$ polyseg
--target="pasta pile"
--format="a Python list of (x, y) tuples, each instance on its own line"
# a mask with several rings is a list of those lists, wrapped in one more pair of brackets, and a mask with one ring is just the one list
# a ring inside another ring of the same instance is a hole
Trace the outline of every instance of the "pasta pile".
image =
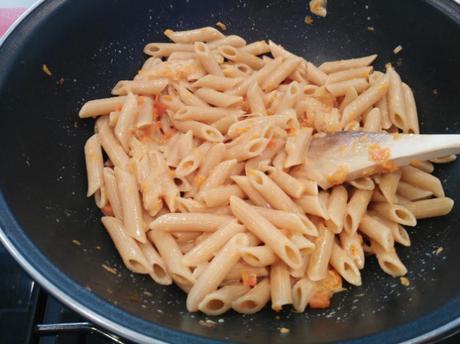
[[(225, 36), (213, 27), (179, 32), (166, 29), (165, 34), (173, 43), (149, 43), (143, 51), (150, 56), (133, 80), (119, 81), (112, 90), (114, 97), (89, 101), (83, 105), (79, 114), (81, 118), (96, 117), (95, 133), (85, 144), (89, 196), (94, 196), (97, 205), (104, 214), (102, 221), (128, 269), (136, 273), (149, 275), (157, 284), (168, 285), (174, 283), (187, 293), (187, 309), (217, 316), (231, 309), (241, 313), (256, 313), (271, 300), (271, 308), (277, 312), (290, 303), (300, 313), (308, 306), (318, 308), (328, 307), (333, 294), (342, 290), (342, 280), (359, 287), (366, 254), (374, 255), (382, 269), (392, 276), (402, 276), (408, 272), (396, 253), (395, 244), (410, 246), (410, 239), (402, 225), (415, 226), (417, 219), (448, 214), (454, 202), (445, 196), (440, 180), (431, 175), (433, 163), (417, 161), (394, 172), (359, 179), (324, 190), (319, 190), (317, 183), (307, 179), (303, 168), (311, 137), (317, 133), (351, 130), (418, 133), (419, 129), (414, 98), (411, 90), (389, 64), (385, 73), (374, 71), (370, 65), (377, 55), (323, 63), (318, 67), (272, 42), (258, 41), (250, 44), (236, 35)], [(447, 157), (437, 162), (448, 162), (456, 157)], [(103, 152), (109, 157), (104, 163)]]

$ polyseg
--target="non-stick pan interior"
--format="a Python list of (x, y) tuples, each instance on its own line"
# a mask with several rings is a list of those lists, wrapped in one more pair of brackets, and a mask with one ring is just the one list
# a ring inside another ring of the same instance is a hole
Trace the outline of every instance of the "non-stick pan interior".
[[(327, 18), (315, 18), (312, 25), (304, 24), (308, 1), (155, 1), (147, 0), (125, 1), (75, 1), (57, 0), (44, 3), (22, 22), (0, 49), (0, 184), (4, 199), (25, 234), (46, 258), (27, 248), (19, 228), (8, 219), (8, 209), (2, 209), (4, 229), (11, 242), (37, 270), (57, 284), (64, 285), (69, 298), (77, 298), (91, 312), (101, 313), (114, 322), (145, 335), (181, 342), (186, 341), (182, 334), (171, 337), (171, 332), (148, 324), (153, 322), (167, 328), (205, 337), (257, 343), (291, 341), (300, 342), (325, 342), (357, 338), (380, 333), (380, 339), (402, 340), (425, 333), (458, 317), (460, 313), (460, 257), (459, 206), (447, 217), (423, 221), (411, 231), (412, 247), (397, 249), (409, 270), (407, 287), (379, 270), (373, 257), (367, 261), (361, 288), (347, 287), (347, 291), (336, 295), (331, 309), (297, 314), (287, 310), (277, 314), (269, 308), (255, 315), (245, 316), (233, 313), (215, 318), (186, 313), (183, 293), (176, 288), (156, 286), (150, 279), (132, 274), (124, 268), (109, 238), (99, 221), (100, 215), (92, 200), (85, 198), (86, 180), (82, 145), (93, 130), (93, 122), (79, 120), (76, 113), (85, 100), (107, 96), (117, 80), (132, 78), (146, 57), (142, 53), (143, 45), (153, 41), (164, 41), (162, 33), (165, 28), (185, 29), (225, 22), (229, 34), (238, 34), (249, 41), (271, 39), (313, 62), (378, 53), (377, 68), (381, 69), (390, 61), (414, 90), (424, 133), (460, 133), (458, 88), (460, 45), (459, 9), (448, 1), (438, 1), (436, 6), (427, 1), (329, 1)], [(458, 163), (436, 167), (436, 174), (443, 181), (448, 195), (458, 201), (460, 193), (460, 184), (457, 179)], [(50, 77), (41, 70), (44, 63), (52, 73)], [(279, 333), (282, 326), (291, 330), (287, 336)], [(103, 265), (116, 268), (116, 275), (104, 269)], [(399, 44), (404, 49), (395, 56), (393, 50)], [(49, 269), (49, 262), (60, 270)], [(100, 299), (118, 307), (111, 307)]]

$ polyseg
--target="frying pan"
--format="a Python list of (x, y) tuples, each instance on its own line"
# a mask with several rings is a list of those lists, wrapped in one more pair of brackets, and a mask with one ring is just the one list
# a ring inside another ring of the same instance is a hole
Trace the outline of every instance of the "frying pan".
[[(268, 307), (258, 314), (247, 316), (231, 313), (213, 319), (214, 325), (202, 314), (188, 314), (185, 309), (185, 297), (178, 288), (157, 286), (148, 278), (134, 275), (122, 267), (121, 261), (99, 220), (100, 214), (91, 200), (85, 198), (86, 180), (82, 145), (93, 130), (93, 122), (77, 119), (78, 109), (85, 100), (106, 96), (117, 80), (131, 78), (146, 59), (141, 50), (148, 41), (163, 41), (162, 31), (166, 28), (185, 29), (225, 22), (230, 33), (241, 35), (249, 41), (270, 38), (315, 63), (330, 60), (379, 53), (376, 68), (382, 70), (387, 61), (394, 64), (406, 82), (414, 88), (424, 133), (460, 133), (460, 123), (458, 109), (460, 70), (460, 7), (452, 1), (376, 1), (329, 1), (327, 19), (314, 18), (314, 25), (306, 25), (303, 20), (307, 14), (307, 0), (240, 1), (236, 0), (197, 1), (49, 0), (40, 3), (19, 22), (0, 47), (0, 225), (3, 244), (33, 278), (59, 299), (95, 323), (130, 339), (141, 342), (207, 343), (224, 340), (256, 343), (307, 342), (324, 343), (338, 341), (354, 343), (419, 342), (432, 341), (455, 331), (460, 324), (460, 234), (459, 227), (460, 209), (457, 205), (447, 217), (423, 221), (414, 229), (409, 229), (413, 247), (398, 249), (409, 270), (410, 287), (402, 286), (398, 280), (382, 274), (373, 257), (367, 261), (361, 288), (350, 288), (334, 296), (332, 308), (297, 314), (288, 310), (275, 314)], [(449, 196), (459, 202), (458, 163), (436, 167), (436, 175), (444, 182)], [(115, 275), (103, 269), (102, 264), (118, 268)], [(50, 68), (52, 77), (41, 70), (44, 63)], [(397, 56), (392, 51), (398, 44), (404, 48)], [(280, 327), (291, 329), (288, 335), (280, 334)]]

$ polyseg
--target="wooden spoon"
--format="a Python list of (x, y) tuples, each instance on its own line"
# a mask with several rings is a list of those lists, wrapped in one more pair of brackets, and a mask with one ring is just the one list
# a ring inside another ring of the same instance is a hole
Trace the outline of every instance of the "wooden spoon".
[(312, 138), (304, 166), (304, 172), (307, 177), (315, 181), (325, 190), (334, 185), (380, 172), (390, 172), (398, 169), (398, 167), (407, 165), (416, 160), (422, 161), (460, 153), (460, 135), (425, 135), (358, 132), (339, 132), (332, 134), (318, 134)]

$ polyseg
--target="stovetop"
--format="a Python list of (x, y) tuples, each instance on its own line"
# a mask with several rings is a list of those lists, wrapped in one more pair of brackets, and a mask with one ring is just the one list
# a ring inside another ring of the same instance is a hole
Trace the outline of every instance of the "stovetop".
[[(94, 326), (85, 319), (58, 301), (44, 290), (26, 274), (0, 244), (0, 343), (16, 344), (85, 344), (132, 343), (127, 340), (106, 332), (100, 332), (99, 328)], [(446, 344), (460, 344), (460, 333), (439, 343)]]

